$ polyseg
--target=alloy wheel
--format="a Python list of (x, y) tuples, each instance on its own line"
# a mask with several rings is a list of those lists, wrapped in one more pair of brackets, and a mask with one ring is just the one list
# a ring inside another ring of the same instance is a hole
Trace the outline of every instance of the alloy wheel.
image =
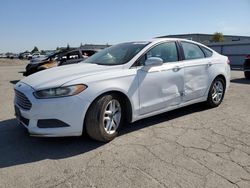
[(219, 80), (215, 81), (215, 82), (213, 86), (212, 94), (212, 98), (213, 102), (217, 104), (218, 103), (222, 100), (224, 89), (223, 83)]
[(104, 113), (103, 122), (104, 130), (105, 130), (107, 134), (111, 134), (115, 133), (120, 124), (121, 118), (121, 107), (119, 101), (115, 99), (112, 99), (106, 106)]

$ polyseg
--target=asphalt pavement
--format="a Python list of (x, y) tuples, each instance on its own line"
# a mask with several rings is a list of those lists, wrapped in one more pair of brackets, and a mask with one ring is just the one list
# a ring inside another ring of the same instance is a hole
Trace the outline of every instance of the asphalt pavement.
[(4, 63), (0, 64), (0, 188), (55, 187), (138, 187), (187, 187), (191, 188), (200, 187), (210, 188), (214, 187), (223, 188), (239, 187), (250, 188), (250, 81), (245, 80), (242, 71), (232, 71), (231, 87), (226, 94), (223, 103), (217, 108), (209, 109), (201, 104), (197, 104), (145, 119), (125, 126), (118, 138), (106, 144), (94, 141), (86, 137), (48, 138), (40, 138), (30, 137), (25, 129), (17, 123), (14, 117), (13, 98), (14, 94), (13, 89), (14, 84), (23, 77), (21, 73), (27, 62), (19, 61), (13, 64)]

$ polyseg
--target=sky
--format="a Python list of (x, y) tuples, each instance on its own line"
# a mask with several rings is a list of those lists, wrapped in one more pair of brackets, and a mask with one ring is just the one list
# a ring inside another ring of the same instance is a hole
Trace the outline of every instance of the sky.
[(250, 36), (250, 0), (0, 0), (0, 52), (21, 52), (27, 50), (31, 50), (36, 46), (40, 49), (46, 50), (54, 49), (59, 46), (79, 46), (86, 43), (97, 44), (114, 44), (122, 42), (144, 40), (164, 35), (175, 34), (198, 33), (208, 33), (221, 32), (226, 35), (246, 35)]

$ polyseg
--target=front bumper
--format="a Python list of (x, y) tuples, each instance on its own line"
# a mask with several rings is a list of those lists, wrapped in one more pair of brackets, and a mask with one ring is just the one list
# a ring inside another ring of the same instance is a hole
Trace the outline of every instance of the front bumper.
[[(18, 116), (18, 121), (27, 128), (31, 136), (50, 137), (75, 136), (79, 136), (82, 134), (84, 119), (87, 110), (90, 103), (87, 101), (83, 100), (78, 96), (73, 96), (60, 98), (46, 99), (36, 99), (33, 95), (34, 90), (29, 86), (23, 83), (16, 83), (15, 89), (24, 94), (29, 99), (32, 104), (31, 110), (26, 110), (19, 106), (17, 102), (16, 96), (14, 100), (14, 104), (18, 109), (20, 114)], [(44, 122), (51, 120), (57, 120), (58, 122), (62, 122), (68, 126), (59, 127), (47, 125), (42, 128), (38, 127), (38, 122), (42, 120)]]

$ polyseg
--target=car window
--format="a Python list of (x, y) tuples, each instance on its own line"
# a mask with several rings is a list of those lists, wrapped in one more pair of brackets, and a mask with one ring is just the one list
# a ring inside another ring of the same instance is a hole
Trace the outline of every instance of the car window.
[(108, 65), (110, 66), (115, 65), (119, 65), (124, 64), (128, 62), (145, 47), (145, 46), (149, 44), (149, 42), (131, 42), (127, 43), (124, 43), (115, 45), (100, 51), (84, 61), (86, 63), (92, 63), (100, 65)]
[(200, 46), (200, 47), (205, 54), (206, 57), (211, 57), (213, 54), (214, 53), (210, 50), (202, 46)]
[(184, 54), (184, 56), (186, 60), (195, 59), (204, 58), (205, 56), (203, 52), (198, 45), (187, 42), (181, 42), (183, 48)]
[(80, 57), (79, 51), (75, 51), (68, 53), (63, 56), (62, 59), (68, 59), (66, 60), (75, 59), (79, 59)]
[(82, 50), (81, 53), (82, 51), (82, 55), (87, 56), (91, 56), (96, 53), (94, 50)]
[(146, 60), (147, 59), (151, 57), (157, 57), (162, 59), (163, 61), (163, 63), (174, 62), (178, 61), (178, 56), (176, 44), (175, 42), (168, 42), (157, 45), (150, 50), (139, 60), (139, 64), (143, 66)]

